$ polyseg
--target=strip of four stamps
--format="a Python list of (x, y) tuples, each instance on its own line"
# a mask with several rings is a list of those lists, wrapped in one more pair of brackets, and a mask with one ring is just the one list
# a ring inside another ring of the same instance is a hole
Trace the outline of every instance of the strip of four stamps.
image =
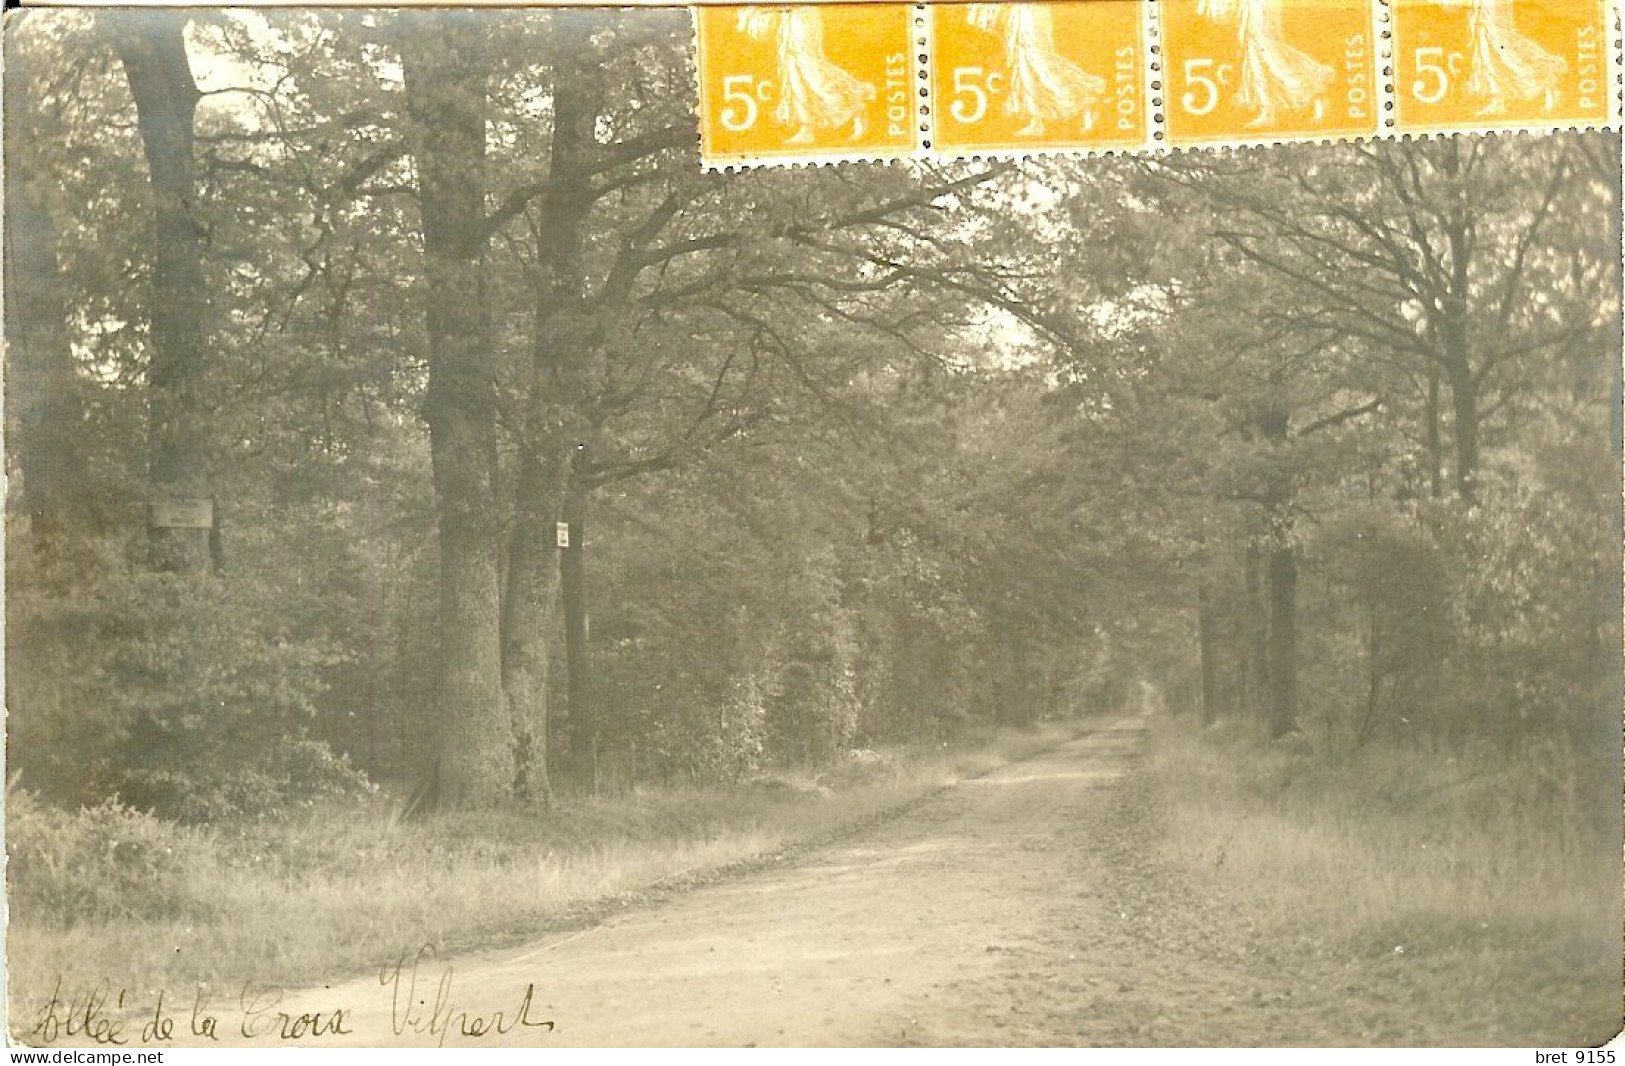
[(1036, 0), (992, 3), (815, 3), (696, 7), (702, 158), (711, 167), (799, 161), (1161, 151), (1171, 149), (1484, 131), (1594, 128), (1618, 125), (1620, 113), (1620, 40), (1613, 0)]

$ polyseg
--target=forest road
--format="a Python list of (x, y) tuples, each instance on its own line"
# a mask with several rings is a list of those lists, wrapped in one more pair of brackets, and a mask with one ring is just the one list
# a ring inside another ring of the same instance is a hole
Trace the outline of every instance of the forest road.
[[(1146, 744), (1146, 721), (1136, 716), (1115, 720), (1054, 748), (941, 791), (897, 818), (783, 865), (695, 889), (550, 942), (452, 958), (427, 956), (395, 973), (289, 996), (274, 1009), (296, 1015), (345, 1007), (347, 1035), (300, 1041), (318, 1045), (464, 1045), (563, 1046), (1000, 1044), (1021, 1033), (1067, 1044), (1077, 1038), (1064, 1021), (1078, 1002), (1035, 1003), (1033, 990), (1066, 988), (1033, 968), (1087, 969), (1090, 960), (1056, 950), (1056, 945), (1087, 943), (1098, 864), (1085, 842)], [(1016, 983), (1026, 991), (1019, 998), (987, 993)], [(517, 1024), (522, 1010), (529, 1021), (552, 1020), (554, 1028)]]

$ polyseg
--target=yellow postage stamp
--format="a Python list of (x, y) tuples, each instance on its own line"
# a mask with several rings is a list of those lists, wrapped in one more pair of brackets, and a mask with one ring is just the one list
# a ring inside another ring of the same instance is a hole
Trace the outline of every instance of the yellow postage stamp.
[(1420, 132), (1597, 125), (1610, 120), (1615, 95), (1610, 70), (1610, 27), (1605, 0), (1393, 0), (1393, 30), (1395, 50), (1396, 129), (1400, 132)]
[(914, 153), (919, 141), (919, 113), (912, 6), (899, 3), (822, 4), (717, 6), (696, 8), (702, 152), (707, 163), (714, 165), (781, 159), (890, 158)]
[(1376, 0), (1163, 0), (1160, 7), (1161, 50), (1166, 88), (1166, 131), (1169, 145), (1239, 144), (1308, 139), (1344, 139), (1378, 132), (1380, 107), (1376, 50)]
[(931, 6), (930, 75), (935, 150), (943, 154), (1054, 149), (1117, 150), (1144, 148), (1150, 144), (1145, 24), (1150, 5), (1141, 0), (1042, 0), (1038, 2), (976, 3), (939, 3)]

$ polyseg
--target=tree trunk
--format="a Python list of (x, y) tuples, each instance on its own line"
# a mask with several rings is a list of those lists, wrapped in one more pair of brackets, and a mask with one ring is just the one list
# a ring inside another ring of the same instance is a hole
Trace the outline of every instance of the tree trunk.
[(1366, 690), (1363, 715), (1356, 729), (1354, 738), (1356, 747), (1363, 747), (1376, 730), (1382, 680), (1378, 615), (1375, 602), (1367, 602), (1365, 606), (1366, 622)]
[[(548, 753), (549, 720), (548, 645), (562, 569), (580, 552), (556, 550), (554, 523), (565, 516), (564, 487), (570, 483), (577, 456), (580, 416), (573, 406), (580, 398), (570, 382), (587, 352), (583, 336), (567, 337), (558, 322), (580, 308), (584, 288), (581, 261), (583, 231), (592, 207), (591, 159), (599, 110), (590, 75), (596, 61), (590, 33), (601, 19), (596, 13), (572, 13), (555, 18), (554, 118), (546, 195), (542, 198), (543, 230), (549, 237), (541, 256), (542, 272), (535, 295), (535, 331), (527, 406), (530, 415), (520, 445), (518, 487), (503, 616), (503, 688), (514, 723), (518, 748), (518, 789), (536, 797), (549, 792)], [(585, 576), (574, 570), (572, 578), (579, 586)]]
[(497, 361), (491, 341), (485, 282), (486, 221), (484, 216), (486, 83), (479, 24), (465, 14), (441, 13), (402, 24), (401, 52), (424, 243), (429, 376), (424, 412), (429, 428), (433, 479), (440, 516), (440, 661), (438, 754), (429, 801), (440, 806), (489, 805), (510, 796), (515, 774), (514, 730), (501, 687), (499, 519), (495, 491)]
[(1443, 495), (1443, 453), (1440, 422), (1440, 376), (1437, 366), (1430, 366), (1425, 411), (1425, 444), (1428, 462), (1429, 493), (1432, 499), (1441, 499)]
[[(192, 76), (184, 40), (186, 19), (170, 12), (125, 12), (102, 15), (123, 65), (136, 107), (138, 126), (149, 171), (153, 206), (153, 268), (150, 304), (151, 355), (148, 372), (148, 442), (150, 479), (156, 500), (211, 498), (202, 431), (201, 388), (206, 349), (207, 301), (202, 270), (200, 230), (195, 213), (194, 116), (200, 95)], [(202, 573), (211, 562), (210, 529), (163, 529), (152, 525), (150, 549), (153, 566), (163, 572)]]
[(1455, 459), (1455, 485), (1458, 497), (1464, 502), (1471, 504), (1476, 500), (1476, 486), (1479, 455), (1479, 420), (1477, 386), (1464, 364), (1459, 371), (1453, 368), (1450, 377), (1454, 423)]
[(9, 344), (7, 403), (18, 428), (10, 440), (18, 461), (32, 544), (45, 562), (57, 558), (66, 534), (95, 535), (95, 521), (81, 445), (84, 408), (78, 390), (66, 308), (58, 275), (57, 236), (45, 185), (49, 176), (25, 155), (28, 136), (34, 131), (32, 81), (26, 57), (14, 31), (6, 39), (5, 125), (12, 154), (5, 169), (5, 200), (8, 210), (5, 227), (5, 334)]
[(560, 571), (559, 554), (552, 540), (562, 485), (568, 476), (568, 458), (543, 456), (544, 444), (528, 442), (520, 464), (513, 532), (509, 547), (507, 577), (502, 616), (502, 685), (515, 735), (515, 792), (523, 798), (547, 800), (551, 793), (548, 761), (550, 637), (553, 629)]
[(1245, 573), (1246, 622), (1243, 628), (1246, 645), (1246, 697), (1248, 712), (1257, 720), (1264, 720), (1267, 703), (1268, 677), (1268, 607), (1263, 594), (1261, 573), (1262, 567), (1261, 554), (1257, 543), (1249, 541), (1244, 563)]
[(1209, 589), (1204, 585), (1199, 592), (1198, 624), (1201, 667), (1201, 724), (1204, 728), (1213, 724), (1220, 715), (1219, 678), (1219, 666), (1217, 660), (1218, 622)]
[[(1467, 208), (1459, 202), (1453, 208), (1445, 231), (1450, 253), (1449, 290), (1444, 299), (1443, 324), (1444, 366), (1452, 393), (1455, 447), (1455, 483), (1459, 498), (1468, 505), (1475, 501), (1479, 440), (1478, 381), (1475, 376), (1471, 359), (1468, 320), (1471, 296), (1469, 265), (1471, 250)], [(1447, 158), (1452, 175), (1458, 171), (1458, 149), (1452, 142)]]
[(1268, 734), (1274, 739), (1295, 731), (1296, 725), (1296, 562), (1295, 551), (1282, 530), (1280, 538), (1272, 543), (1268, 556), (1268, 588), (1270, 611), (1268, 636), (1269, 692)]
[[(1269, 611), (1267, 665), (1268, 682), (1267, 733), (1272, 738), (1278, 738), (1296, 730), (1296, 556), (1291, 537), (1292, 525), (1290, 506), (1294, 493), (1293, 480), (1283, 464), (1276, 464), (1266, 495), (1264, 521), (1268, 539), (1266, 580)], [(1263, 436), (1277, 450), (1286, 448), (1290, 434), (1290, 417), (1284, 409), (1275, 409), (1267, 412), (1260, 425)]]
[(596, 789), (598, 726), (593, 698), (591, 667), (585, 520), (587, 516), (588, 490), (575, 483), (567, 494), (565, 516), (571, 531), (571, 547), (561, 553), (561, 586), (565, 631), (567, 678), (566, 685), (570, 768), (572, 776), (580, 788), (589, 792)]

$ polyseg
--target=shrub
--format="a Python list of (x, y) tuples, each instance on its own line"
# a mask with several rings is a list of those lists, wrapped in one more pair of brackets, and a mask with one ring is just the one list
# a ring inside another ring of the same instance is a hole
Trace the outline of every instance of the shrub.
[(9, 900), (16, 915), (32, 925), (56, 928), (126, 917), (154, 919), (208, 916), (211, 902), (188, 894), (200, 865), (215, 860), (211, 839), (204, 830), (175, 825), (111, 800), (72, 812), (53, 807), (26, 790), (10, 789), (6, 801)]
[(275, 810), (292, 799), (364, 788), (363, 778), (309, 735), (325, 687), (324, 672), (343, 657), (331, 638), (283, 622), (291, 613), (285, 591), (251, 575), (224, 581), (135, 572), (110, 576), (87, 589), (60, 595), (40, 588), (18, 589), (8, 607), (12, 753), (22, 783), (63, 806), (86, 804), (114, 795), (133, 807), (191, 820)]

